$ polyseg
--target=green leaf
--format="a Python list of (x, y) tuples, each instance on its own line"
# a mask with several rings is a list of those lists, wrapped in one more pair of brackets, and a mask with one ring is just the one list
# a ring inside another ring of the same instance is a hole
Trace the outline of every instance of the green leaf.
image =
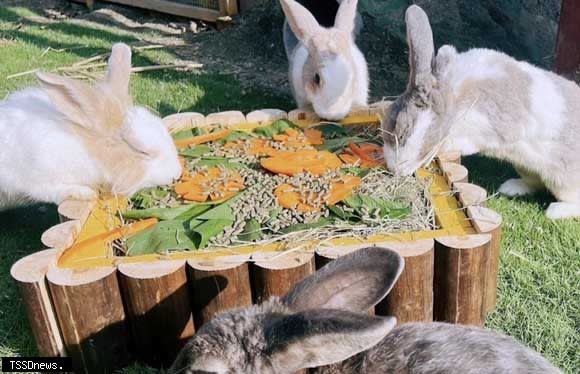
[(180, 155), (187, 157), (201, 157), (211, 152), (211, 150), (209, 146), (205, 145), (197, 145), (182, 149), (179, 151)]
[(270, 221), (276, 219), (278, 216), (283, 210), (282, 208), (278, 207), (279, 208), (275, 208), (269, 211), (269, 219)]
[(351, 137), (345, 137), (333, 139), (325, 140), (325, 143), (316, 147), (318, 151), (319, 150), (324, 150), (335, 153), (341, 151), (345, 148), (351, 143), (361, 143), (366, 141), (365, 139), (357, 136)]
[(242, 192), (208, 211), (196, 217), (196, 219), (201, 220), (213, 220), (224, 219), (234, 221), (235, 217), (231, 207), (233, 203), (243, 195), (243, 192)]
[(284, 234), (299, 231), (309, 230), (309, 229), (322, 227), (333, 223), (333, 220), (329, 218), (321, 218), (320, 220), (314, 223), (304, 224), (306, 223), (297, 224), (289, 226), (281, 230)]
[(262, 235), (261, 226), (259, 222), (253, 218), (248, 220), (244, 228), (244, 230), (238, 237), (239, 240), (247, 242), (255, 241), (260, 239)]
[(211, 158), (203, 158), (198, 161), (195, 165), (200, 166), (204, 166), (209, 168), (213, 167), (222, 166), (228, 169), (235, 169), (246, 168), (247, 166), (241, 163), (234, 162), (230, 162), (227, 158), (219, 157), (215, 157)]
[(369, 211), (373, 211), (379, 209), (381, 219), (382, 218), (402, 218), (410, 214), (411, 210), (409, 206), (400, 202), (376, 198), (368, 195), (354, 194), (341, 201), (345, 204), (360, 213), (363, 206), (366, 207)]
[(205, 247), (211, 238), (217, 235), (223, 231), (227, 227), (233, 225), (234, 220), (224, 219), (212, 219), (214, 220), (209, 220), (193, 228), (193, 231), (195, 236), (196, 248), (201, 249)]
[(202, 130), (199, 128), (193, 128), (191, 129), (185, 130), (172, 134), (172, 138), (175, 140), (180, 140), (189, 138), (200, 135), (202, 134)]
[[(129, 219), (136, 219), (157, 218), (162, 221), (169, 220), (179, 219), (183, 221), (189, 219), (210, 209), (213, 203), (200, 203), (198, 204), (192, 204), (184, 205), (174, 208), (160, 208), (142, 209), (128, 210), (121, 213), (124, 218)], [(183, 217), (185, 218), (178, 218)]]
[(328, 208), (331, 212), (334, 215), (340, 219), (345, 221), (349, 221), (354, 220), (357, 218), (353, 213), (345, 211), (342, 206), (338, 205), (331, 205), (333, 206), (328, 206)]
[(356, 166), (345, 166), (340, 169), (340, 172), (343, 174), (355, 175), (361, 178), (365, 177), (372, 170), (369, 168), (363, 168)]
[(171, 250), (177, 250), (194, 249), (196, 245), (192, 239), (193, 233), (188, 229), (186, 221), (163, 221), (158, 223), (152, 228), (129, 237), (126, 242), (128, 250), (127, 255), (132, 256), (163, 252)]
[(342, 125), (337, 124), (333, 123), (324, 123), (313, 127), (322, 132), (323, 136), (324, 136), (325, 140), (348, 136), (348, 134)]
[(271, 138), (275, 135), (282, 133), (287, 129), (293, 127), (297, 126), (286, 120), (278, 120), (267, 126), (258, 127), (253, 130), (253, 133), (260, 136)]
[(232, 131), (230, 134), (221, 140), (220, 141), (221, 144), (223, 144), (234, 141), (240, 140), (251, 139), (255, 137), (255, 136), (250, 133), (242, 131)]

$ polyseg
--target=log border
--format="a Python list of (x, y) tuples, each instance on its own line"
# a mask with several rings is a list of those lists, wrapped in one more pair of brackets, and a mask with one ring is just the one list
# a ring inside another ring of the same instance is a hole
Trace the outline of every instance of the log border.
[[(451, 153), (439, 155), (441, 170), (459, 205), (467, 211), (467, 222), (476, 232), (459, 238), (447, 236), (363, 243), (330, 248), (302, 249), (287, 253), (267, 252), (207, 259), (167, 259), (160, 257), (157, 262), (128, 264), (94, 269), (66, 269), (57, 266), (57, 261), (91, 215), (96, 202), (66, 201), (57, 208), (62, 222), (43, 233), (42, 242), (54, 248), (44, 252), (44, 265), (33, 267), (25, 272), (33, 281), (21, 275), (22, 264), (32, 262), (37, 254), (26, 257), (13, 265), (12, 274), (20, 286), (39, 352), (48, 356), (70, 354), (78, 370), (91, 371), (98, 370), (113, 371), (134, 358), (165, 366), (177, 352), (182, 343), (214, 315), (228, 309), (247, 306), (255, 302), (284, 293), (295, 283), (335, 258), (360, 248), (374, 245), (395, 249), (406, 258), (406, 267), (401, 278), (388, 297), (375, 308), (376, 314), (392, 314), (402, 322), (440, 320), (458, 323), (481, 325), (496, 303), (497, 273), (501, 235), (501, 216), (485, 206), (486, 190), (467, 182), (468, 172), (459, 162), (461, 156)], [(223, 112), (207, 116), (185, 113), (165, 117), (165, 122), (172, 131), (198, 126), (210, 126), (217, 122), (241, 122), (240, 112)], [(281, 118), (290, 118), (300, 122), (316, 120), (314, 113), (298, 110), (288, 113), (274, 108), (251, 112), (243, 118), (248, 126), (263, 125)], [(359, 118), (377, 118), (389, 108), (383, 104), (356, 111)], [(171, 333), (170, 342), (159, 340), (159, 331), (146, 331), (143, 326), (163, 324)], [(166, 318), (150, 311), (165, 300), (170, 300)], [(93, 351), (103, 337), (114, 344), (117, 349)], [(34, 298), (26, 288), (30, 285), (46, 289), (43, 298)], [(31, 310), (44, 310), (53, 317), (52, 326), (44, 316), (39, 319)], [(145, 357), (144, 352), (159, 351), (159, 357)], [(103, 318), (87, 321), (85, 316), (99, 314)], [(184, 288), (188, 291), (175, 296), (175, 291)], [(453, 306), (446, 301), (453, 300)]]

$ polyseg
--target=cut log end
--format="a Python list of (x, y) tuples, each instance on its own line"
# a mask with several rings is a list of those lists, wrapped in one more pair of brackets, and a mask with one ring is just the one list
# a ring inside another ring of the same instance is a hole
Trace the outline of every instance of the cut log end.
[(171, 115), (163, 118), (163, 122), (171, 133), (177, 132), (198, 127), (202, 127), (206, 125), (205, 117), (202, 113), (189, 112), (184, 113), (180, 113)]
[(56, 263), (57, 249), (48, 249), (34, 253), (19, 260), (11, 267), (11, 277), (18, 282), (27, 283), (34, 283), (43, 281), (50, 265)]
[(134, 263), (120, 264), (118, 267), (118, 271), (125, 276), (135, 279), (153, 279), (160, 278), (169, 274), (171, 274), (177, 271), (185, 265), (185, 260), (176, 260), (172, 261), (158, 261), (146, 263)]
[(115, 273), (116, 269), (112, 267), (106, 267), (87, 269), (76, 269), (60, 268), (52, 265), (47, 273), (47, 278), (50, 283), (60, 286), (76, 286), (87, 285), (104, 279)]
[(465, 167), (460, 164), (449, 162), (440, 162), (440, 165), (446, 177), (450, 184), (453, 184), (458, 182), (462, 183), (466, 183), (468, 180), (468, 171)]
[(223, 112), (213, 113), (206, 116), (206, 125), (213, 125), (220, 124), (218, 125), (228, 126), (246, 123), (246, 118), (242, 112), (238, 111), (227, 111)]
[(277, 109), (262, 109), (247, 113), (246, 118), (247, 123), (258, 124), (264, 124), (276, 121), (276, 120), (287, 119), (289, 115), (285, 111)]
[(41, 237), (41, 242), (46, 246), (50, 248), (64, 249), (72, 245), (77, 236), (81, 229), (81, 222), (77, 220), (72, 220), (61, 223), (50, 228), (43, 233)]
[(61, 221), (63, 217), (68, 220), (78, 220), (81, 222), (85, 221), (96, 204), (96, 201), (76, 200), (66, 200), (58, 206), (58, 212), (61, 217)]
[(483, 188), (474, 184), (458, 182), (454, 184), (454, 188), (457, 192), (459, 201), (462, 203), (463, 207), (476, 206), (485, 206), (487, 198), (487, 191)]

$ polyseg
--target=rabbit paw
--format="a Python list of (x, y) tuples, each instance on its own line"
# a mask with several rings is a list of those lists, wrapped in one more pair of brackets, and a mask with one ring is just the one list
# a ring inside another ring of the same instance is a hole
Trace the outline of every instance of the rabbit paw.
[(539, 189), (535, 186), (531, 185), (527, 183), (522, 179), (509, 179), (500, 186), (498, 192), (503, 195), (508, 196), (522, 196), (531, 194), (537, 191)]
[(551, 203), (545, 213), (546, 217), (550, 219), (562, 219), (569, 218), (580, 217), (580, 204), (567, 203), (563, 202), (554, 202), (556, 203)]

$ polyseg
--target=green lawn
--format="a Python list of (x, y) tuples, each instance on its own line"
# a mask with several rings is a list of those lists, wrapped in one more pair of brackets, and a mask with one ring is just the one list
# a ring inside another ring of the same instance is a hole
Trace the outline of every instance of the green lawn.
[[(504, 219), (504, 232), (500, 271), (498, 307), (486, 322), (488, 327), (511, 335), (544, 355), (568, 373), (580, 373), (580, 221), (550, 222), (544, 218), (543, 211), (551, 198), (545, 194), (526, 199), (491, 198), (489, 205), (501, 213)], [(9, 75), (36, 68), (53, 69), (105, 51), (116, 41), (132, 42), (155, 35), (129, 32), (88, 22), (64, 21), (47, 24), (38, 23), (29, 9), (2, 6), (0, 10), (0, 98), (16, 89), (33, 83), (33, 77), (29, 76), (6, 80)], [(164, 115), (180, 111), (197, 111), (206, 113), (224, 110), (237, 109), (245, 112), (262, 107), (292, 108), (286, 92), (275, 95), (265, 92), (244, 90), (232, 76), (188, 72), (160, 71), (137, 75), (132, 82), (132, 90), (137, 102), (144, 104)], [(58, 221), (53, 206), (36, 206), (29, 208), (0, 213), (0, 343), (0, 356), (15, 355), (35, 355), (34, 346), (16, 289), (9, 275), (10, 266), (18, 259), (39, 249), (41, 232)], [(502, 181), (514, 173), (510, 166), (473, 156), (464, 162), (471, 171), (470, 180), (483, 186), (493, 193)], [(176, 58), (171, 52), (156, 50), (135, 54), (134, 65), (169, 62)], [(132, 367), (129, 372), (144, 372), (144, 368)]]

